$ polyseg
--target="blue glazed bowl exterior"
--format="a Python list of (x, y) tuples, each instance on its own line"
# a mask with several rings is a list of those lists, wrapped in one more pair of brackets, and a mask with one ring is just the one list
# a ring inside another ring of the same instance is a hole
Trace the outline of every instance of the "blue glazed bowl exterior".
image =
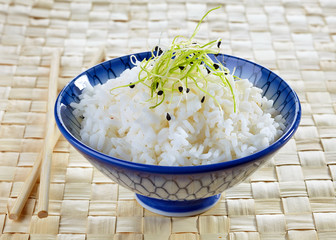
[[(149, 165), (130, 162), (108, 156), (93, 149), (82, 143), (79, 135), (80, 127), (80, 122), (74, 117), (70, 103), (79, 101), (78, 97), (87, 83), (93, 86), (104, 83), (109, 79), (118, 77), (126, 69), (134, 67), (130, 60), (130, 55), (103, 62), (82, 73), (69, 83), (60, 93), (55, 103), (55, 114), (56, 122), (61, 132), (70, 143), (98, 169), (120, 185), (144, 196), (157, 199), (170, 200), (194, 200), (207, 198), (221, 193), (227, 189), (241, 182), (247, 178), (269, 159), (292, 137), (299, 125), (301, 114), (300, 102), (296, 94), (284, 80), (271, 71), (255, 63), (229, 55), (218, 55), (214, 61), (219, 61), (231, 71), (235, 70), (235, 75), (241, 78), (247, 78), (256, 86), (263, 89), (263, 94), (269, 99), (274, 99), (274, 106), (286, 120), (286, 128), (283, 135), (268, 148), (243, 158), (210, 165), (177, 167)], [(134, 54), (138, 60), (147, 59), (152, 55), (149, 51), (141, 53)]]

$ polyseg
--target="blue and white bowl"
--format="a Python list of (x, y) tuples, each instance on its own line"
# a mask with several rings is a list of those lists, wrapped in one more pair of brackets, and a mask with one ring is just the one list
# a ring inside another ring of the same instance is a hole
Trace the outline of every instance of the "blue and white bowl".
[[(292, 137), (299, 125), (301, 114), (300, 102), (296, 94), (288, 84), (273, 72), (255, 63), (237, 57), (226, 55), (220, 55), (216, 58), (231, 71), (235, 70), (235, 75), (242, 78), (247, 78), (256, 86), (263, 89), (263, 94), (269, 99), (274, 99), (274, 106), (286, 120), (284, 133), (279, 139), (267, 148), (246, 157), (216, 164), (197, 166), (161, 166), (141, 164), (118, 159), (104, 154), (84, 144), (81, 140), (79, 132), (81, 127), (80, 123), (73, 114), (70, 103), (79, 101), (78, 95), (80, 95), (87, 82), (93, 86), (104, 83), (109, 79), (118, 77), (126, 69), (134, 67), (130, 60), (130, 55), (107, 61), (93, 67), (82, 73), (65, 86), (58, 96), (55, 106), (55, 114), (56, 122), (61, 132), (67, 140), (99, 170), (120, 185), (135, 192), (137, 201), (144, 207), (153, 212), (168, 216), (189, 216), (201, 213), (212, 207), (219, 199), (222, 192), (246, 179), (277, 152)], [(134, 54), (138, 60), (147, 59), (152, 55), (149, 51), (141, 53)]]

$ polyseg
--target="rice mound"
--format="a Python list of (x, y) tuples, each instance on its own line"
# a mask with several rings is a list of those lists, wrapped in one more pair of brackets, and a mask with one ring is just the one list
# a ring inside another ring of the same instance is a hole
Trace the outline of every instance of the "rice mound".
[[(184, 90), (168, 96), (162, 104), (153, 109), (148, 108), (154, 104), (150, 102), (150, 92), (147, 86), (140, 83), (136, 84), (134, 88), (126, 87), (110, 90), (118, 86), (126, 85), (137, 81), (140, 67), (134, 67), (123, 72), (119, 78), (108, 80), (104, 85), (86, 86), (80, 96), (80, 102), (70, 104), (74, 109), (74, 115), (81, 120), (81, 129), (80, 134), (83, 142), (94, 149), (116, 158), (139, 163), (170, 166), (204, 165), (226, 161), (246, 156), (270, 146), (281, 134), (284, 127), (284, 119), (273, 107), (273, 101), (262, 97), (262, 90), (254, 86), (246, 79), (234, 81), (232, 75), (227, 76), (234, 85), (237, 108), (236, 114), (233, 110), (234, 103), (229, 89), (225, 87), (220, 87), (210, 80), (207, 84), (207, 90), (217, 101), (202, 92), (195, 87), (191, 87), (188, 93)], [(168, 112), (172, 120), (165, 119)], [(201, 87), (206, 83), (199, 82)], [(201, 102), (204, 95), (206, 100)], [(218, 102), (223, 110), (218, 107)]]

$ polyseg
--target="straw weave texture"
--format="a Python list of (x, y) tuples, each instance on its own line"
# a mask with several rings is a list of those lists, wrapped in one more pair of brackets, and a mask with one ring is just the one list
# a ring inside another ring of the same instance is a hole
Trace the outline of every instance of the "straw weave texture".
[[(332, 0), (320, 0), (224, 1), (212, 1), (190, 0), (186, 2), (179, 0), (156, 1), (152, 0), (115, 0), (111, 1), (57, 0), (0, 0), (0, 240), (85, 240), (169, 240), (180, 240), (249, 239), (253, 240), (336, 239), (336, 26), (336, 2)], [(37, 218), (38, 183), (34, 188), (19, 221), (9, 220), (8, 213), (43, 145), (48, 89), (48, 80), (52, 49), (59, 48), (62, 52), (59, 84), (60, 88), (87, 67), (95, 53), (104, 44), (107, 59), (150, 49), (160, 40), (164, 43), (179, 33), (189, 36), (205, 11), (220, 4), (224, 6), (205, 19), (197, 38), (201, 41), (222, 38), (222, 52), (252, 60), (276, 72), (290, 84), (298, 94), (302, 104), (303, 112), (301, 124), (294, 138), (265, 166), (244, 182), (225, 192), (217, 205), (209, 211), (199, 216), (184, 218), (174, 218), (162, 217), (145, 210), (135, 201), (133, 193), (112, 182), (95, 169), (61, 138), (54, 150), (52, 162), (49, 218)]]

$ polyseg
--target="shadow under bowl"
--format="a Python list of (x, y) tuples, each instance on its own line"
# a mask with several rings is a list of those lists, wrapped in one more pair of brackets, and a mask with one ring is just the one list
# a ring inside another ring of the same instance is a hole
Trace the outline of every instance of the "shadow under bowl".
[[(253, 62), (229, 55), (219, 54), (214, 61), (219, 61), (232, 72), (235, 68), (235, 75), (241, 78), (247, 78), (255, 86), (263, 89), (263, 95), (270, 99), (274, 100), (274, 108), (279, 111), (285, 120), (285, 129), (281, 137), (267, 148), (245, 157), (215, 164), (195, 166), (161, 166), (136, 163), (115, 158), (102, 153), (86, 145), (81, 141), (80, 132), (81, 125), (79, 121), (73, 114), (73, 108), (69, 105), (73, 102), (79, 102), (79, 96), (87, 84), (94, 86), (98, 84), (103, 84), (109, 79), (117, 78), (126, 69), (134, 67), (130, 60), (130, 55), (110, 60), (97, 65), (82, 73), (65, 86), (58, 96), (55, 106), (55, 117), (58, 127), (63, 135), (90, 163), (115, 182), (136, 193), (136, 199), (141, 205), (149, 210), (162, 215), (171, 216), (189, 216), (201, 213), (212, 207), (220, 198), (220, 194), (227, 189), (243, 181), (275, 154), (278, 150), (286, 144), (298, 128), (301, 116), (301, 108), (299, 100), (296, 94), (286, 82), (273, 72)], [(150, 58), (151, 52), (133, 54), (139, 61)]]

